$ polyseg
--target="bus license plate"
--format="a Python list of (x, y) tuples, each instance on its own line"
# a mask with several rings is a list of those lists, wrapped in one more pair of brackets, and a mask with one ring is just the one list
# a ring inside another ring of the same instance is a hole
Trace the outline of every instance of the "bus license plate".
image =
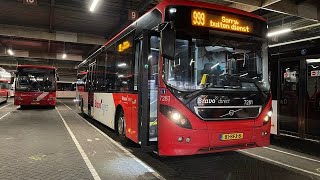
[(231, 133), (229, 134), (221, 134), (220, 139), (220, 140), (224, 141), (225, 140), (232, 140), (243, 139), (243, 133)]

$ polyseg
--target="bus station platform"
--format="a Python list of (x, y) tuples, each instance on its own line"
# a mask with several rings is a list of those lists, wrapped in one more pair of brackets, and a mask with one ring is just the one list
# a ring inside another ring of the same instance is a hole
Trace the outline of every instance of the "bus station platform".
[(138, 147), (123, 147), (116, 139), (111, 130), (89, 118), (83, 117), (76, 113), (76, 108), (72, 100), (59, 100), (55, 109), (33, 107), (21, 109), (13, 104), (11, 98), (8, 103), (0, 105), (0, 180), (34, 179), (75, 179), (79, 180), (86, 179), (102, 180), (107, 179), (201, 179), (255, 180), (260, 179), (305, 180), (320, 180), (320, 158), (319, 144), (310, 145), (291, 140), (284, 143), (279, 140), (273, 140), (273, 145), (266, 147), (235, 151), (200, 155), (176, 157), (160, 157), (153, 153), (142, 153)]
[(78, 179), (92, 179), (96, 180), (105, 179), (160, 179), (161, 177), (150, 167), (137, 158), (119, 144), (83, 119), (83, 118), (61, 102), (57, 104), (56, 109), (40, 108), (19, 109), (10, 102), (0, 107), (0, 138), (1, 142), (0, 149), (0, 179), (48, 179)]

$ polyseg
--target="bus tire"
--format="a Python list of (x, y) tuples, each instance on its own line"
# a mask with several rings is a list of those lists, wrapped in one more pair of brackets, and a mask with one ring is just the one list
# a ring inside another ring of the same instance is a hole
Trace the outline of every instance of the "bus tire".
[(116, 129), (116, 133), (119, 137), (120, 142), (121, 144), (126, 146), (130, 145), (130, 140), (126, 137), (125, 132), (125, 118), (124, 113), (122, 109), (123, 108), (119, 108), (117, 111), (116, 116), (116, 123), (115, 125)]

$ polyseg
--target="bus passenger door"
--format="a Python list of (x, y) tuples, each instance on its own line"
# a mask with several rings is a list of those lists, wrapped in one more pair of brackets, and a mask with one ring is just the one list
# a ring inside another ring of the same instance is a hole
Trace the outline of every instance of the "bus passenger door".
[(139, 142), (140, 140), (142, 150), (147, 151), (154, 151), (156, 147), (158, 130), (157, 126), (158, 110), (158, 89), (159, 49), (159, 42), (160, 44), (159, 36), (156, 32), (150, 31), (144, 31), (141, 48), (139, 60), (139, 76), (138, 87), (139, 91), (138, 95), (139, 109), (138, 115), (139, 129)]
[(94, 103), (94, 86), (95, 78), (94, 74), (95, 74), (96, 61), (95, 61), (89, 64), (89, 69), (88, 80), (87, 78), (88, 82), (88, 88), (87, 86), (88, 90), (88, 114), (89, 116), (93, 116), (93, 111), (94, 107), (93, 109)]

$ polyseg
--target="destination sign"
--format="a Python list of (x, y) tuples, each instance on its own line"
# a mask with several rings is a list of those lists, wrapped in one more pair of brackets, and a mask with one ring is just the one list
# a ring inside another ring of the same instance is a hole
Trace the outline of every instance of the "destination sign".
[(251, 22), (239, 18), (234, 15), (230, 15), (226, 14), (220, 15), (210, 14), (203, 10), (201, 10), (195, 9), (191, 11), (191, 24), (194, 26), (199, 26), (211, 28), (215, 29), (226, 30), (245, 33), (252, 33), (253, 29), (253, 26)]

